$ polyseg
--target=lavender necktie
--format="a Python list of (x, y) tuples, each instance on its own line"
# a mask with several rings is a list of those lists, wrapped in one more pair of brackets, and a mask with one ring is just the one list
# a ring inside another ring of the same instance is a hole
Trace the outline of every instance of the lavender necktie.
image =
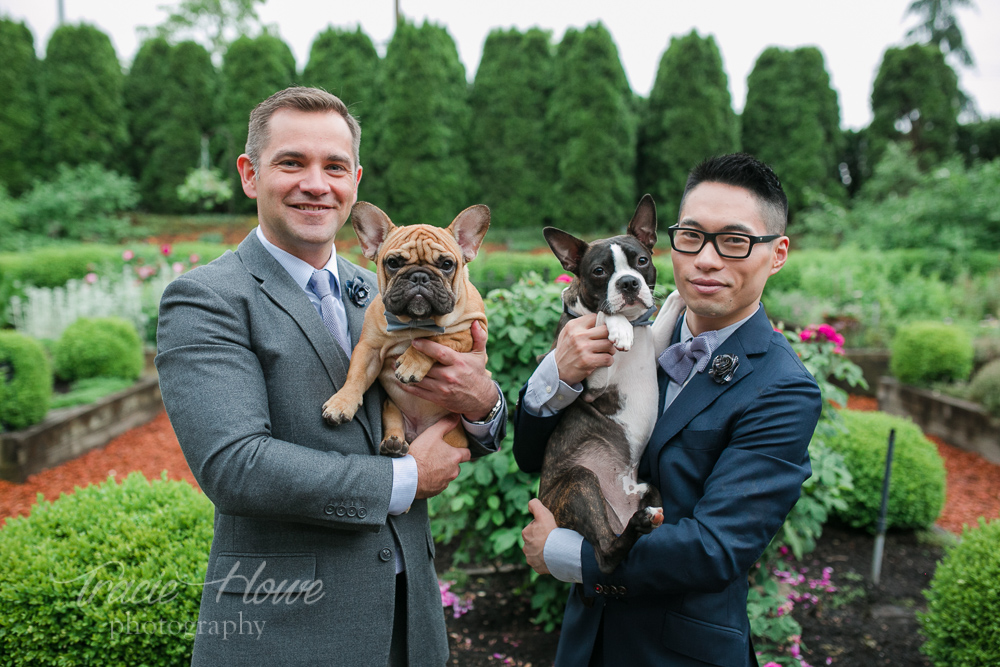
[(666, 349), (658, 358), (658, 362), (670, 378), (678, 384), (683, 385), (687, 379), (693, 367), (699, 372), (704, 371), (708, 364), (711, 355), (717, 344), (717, 331), (708, 331), (686, 342), (674, 344)]
[(350, 356), (350, 347), (339, 323), (334, 305), (335, 297), (331, 288), (331, 283), (337, 281), (334, 275), (325, 270), (314, 271), (307, 284), (320, 299), (320, 303), (323, 322), (333, 337), (345, 352)]

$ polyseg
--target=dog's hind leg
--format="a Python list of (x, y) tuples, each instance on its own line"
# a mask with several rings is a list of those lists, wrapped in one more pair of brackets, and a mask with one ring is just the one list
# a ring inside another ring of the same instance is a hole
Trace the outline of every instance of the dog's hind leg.
[(380, 447), (380, 453), (384, 456), (398, 457), (405, 456), (408, 452), (408, 445), (405, 434), (405, 424), (403, 414), (390, 397), (384, 401), (382, 415), (383, 437)]

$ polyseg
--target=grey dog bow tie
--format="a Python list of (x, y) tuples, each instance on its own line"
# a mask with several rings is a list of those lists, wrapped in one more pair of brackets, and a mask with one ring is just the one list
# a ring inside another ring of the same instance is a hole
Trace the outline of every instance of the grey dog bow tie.
[(674, 344), (666, 349), (658, 358), (658, 362), (670, 378), (678, 384), (683, 385), (690, 373), (693, 366), (699, 372), (704, 371), (708, 364), (712, 352), (717, 345), (717, 331), (709, 331), (686, 342)]
[(412, 319), (408, 322), (403, 322), (396, 316), (386, 311), (385, 316), (387, 323), (387, 332), (391, 332), (409, 329), (422, 329), (441, 334), (445, 332), (445, 328), (436, 324), (433, 319), (420, 320)]

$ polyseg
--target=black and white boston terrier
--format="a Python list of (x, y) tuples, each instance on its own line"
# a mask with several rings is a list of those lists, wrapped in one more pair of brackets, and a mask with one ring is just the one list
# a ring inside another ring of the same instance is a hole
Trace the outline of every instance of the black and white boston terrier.
[(638, 482), (636, 476), (639, 463), (656, 421), (658, 402), (656, 355), (666, 347), (684, 303), (676, 293), (670, 296), (653, 323), (649, 319), (655, 311), (653, 296), (656, 274), (651, 255), (656, 239), (656, 212), (652, 196), (644, 194), (628, 226), (627, 234), (588, 243), (556, 228), (545, 228), (544, 237), (564, 268), (576, 277), (562, 294), (564, 311), (559, 330), (573, 317), (596, 312), (598, 325), (607, 324), (610, 340), (617, 349), (612, 366), (595, 370), (586, 380), (583, 396), (565, 409), (560, 423), (548, 442), (541, 473), (539, 497), (560, 526), (578, 531), (593, 545), (600, 570), (610, 574), (641, 535), (649, 533), (663, 521), (660, 494), (654, 486)]

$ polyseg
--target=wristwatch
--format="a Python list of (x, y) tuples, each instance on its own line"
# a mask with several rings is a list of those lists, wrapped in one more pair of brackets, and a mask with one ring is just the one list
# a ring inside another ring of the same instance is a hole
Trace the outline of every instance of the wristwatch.
[(504, 404), (504, 398), (502, 390), (500, 388), (499, 384), (494, 381), (495, 386), (497, 387), (498, 395), (497, 401), (486, 417), (482, 420), (467, 420), (472, 424), (476, 424), (485, 425), (491, 423), (497, 416)]

